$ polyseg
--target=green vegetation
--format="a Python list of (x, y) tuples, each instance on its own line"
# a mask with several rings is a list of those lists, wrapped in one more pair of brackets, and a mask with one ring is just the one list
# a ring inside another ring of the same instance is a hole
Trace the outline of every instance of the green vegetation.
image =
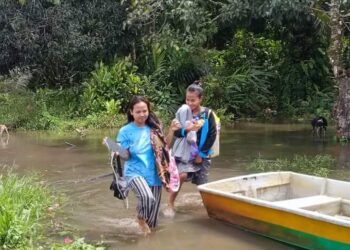
[(103, 246), (98, 246), (102, 244), (97, 244), (96, 246), (89, 244), (85, 242), (84, 238), (80, 238), (65, 244), (52, 244), (54, 245), (50, 247), (50, 250), (102, 250), (107, 249)]
[(18, 250), (39, 249), (49, 248), (54, 249), (81, 250), (101, 250), (105, 247), (98, 247), (85, 243), (83, 238), (61, 244), (55, 243), (45, 235), (50, 226), (47, 220), (53, 217), (57, 206), (57, 198), (48, 187), (40, 183), (39, 179), (35, 176), (28, 176), (20, 177), (10, 172), (5, 175), (0, 175), (0, 249), (14, 249)]
[(42, 228), (39, 221), (44, 217), (48, 208), (53, 202), (53, 198), (47, 189), (39, 184), (33, 177), (19, 177), (13, 174), (9, 174), (8, 176), (1, 176), (0, 181), (0, 246), (4, 249), (26, 249), (27, 246), (34, 248), (35, 244), (39, 240), (38, 236), (41, 235), (40, 231)]
[(335, 160), (332, 156), (328, 155), (317, 155), (313, 157), (308, 157), (304, 155), (296, 155), (291, 159), (281, 159), (279, 158), (273, 161), (270, 160), (266, 160), (259, 158), (255, 160), (250, 164), (249, 169), (263, 172), (274, 171), (290, 171), (312, 175), (326, 177), (330, 174), (331, 170), (334, 166)]
[[(128, 101), (133, 94), (146, 95), (152, 102), (156, 111), (166, 119), (171, 118), (177, 108), (184, 100), (184, 89), (195, 80), (203, 79), (206, 93), (205, 104), (217, 110), (224, 119), (252, 117), (264, 118), (264, 109), (275, 110), (276, 118), (290, 119), (309, 118), (318, 114), (330, 118), (337, 94), (334, 90), (334, 79), (328, 53), (331, 43), (328, 22), (329, 5), (324, 1), (302, 0), (296, 4), (292, 1), (214, 1), (198, 0), (125, 1), (111, 0), (102, 1), (72, 0), (13, 0), (0, 2), (0, 58), (0, 122), (12, 128), (70, 130), (78, 128), (118, 127), (123, 121)], [(342, 38), (341, 60), (348, 70), (350, 41)], [(349, 3), (339, 6), (344, 10), (350, 10)], [(350, 16), (345, 14), (343, 24)], [(344, 30), (345, 38), (349, 31)]]

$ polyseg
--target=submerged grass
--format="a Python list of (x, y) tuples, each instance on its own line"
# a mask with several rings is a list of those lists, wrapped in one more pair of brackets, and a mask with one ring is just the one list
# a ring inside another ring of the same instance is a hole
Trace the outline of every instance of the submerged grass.
[[(84, 238), (81, 238), (77, 239), (68, 244), (55, 244), (52, 246), (51, 246), (50, 250), (104, 250), (107, 249), (103, 246), (102, 245), (102, 243), (98, 244), (97, 245), (97, 246), (92, 245), (85, 242)], [(101, 246), (99, 246), (100, 244)]]
[(281, 159), (279, 158), (273, 161), (259, 158), (254, 160), (249, 166), (249, 169), (263, 172), (272, 171), (291, 171), (306, 174), (318, 176), (325, 177), (329, 176), (331, 170), (334, 166), (335, 162), (335, 158), (329, 155), (317, 155), (313, 157), (309, 157), (304, 155), (294, 155), (293, 159)]

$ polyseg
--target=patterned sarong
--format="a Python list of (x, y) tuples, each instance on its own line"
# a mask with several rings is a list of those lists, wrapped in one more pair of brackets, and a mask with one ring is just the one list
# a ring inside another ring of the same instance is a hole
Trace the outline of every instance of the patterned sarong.
[(158, 174), (163, 186), (165, 187), (168, 192), (170, 190), (175, 192), (178, 191), (180, 182), (179, 177), (178, 171), (174, 160), (169, 152), (168, 147), (161, 130), (159, 129), (151, 129), (151, 142), (155, 158), (156, 165)]

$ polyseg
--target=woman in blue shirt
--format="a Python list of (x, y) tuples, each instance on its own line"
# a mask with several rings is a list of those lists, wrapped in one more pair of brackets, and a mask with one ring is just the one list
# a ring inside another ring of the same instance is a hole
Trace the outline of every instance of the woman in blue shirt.
[(160, 129), (160, 123), (158, 119), (150, 109), (150, 103), (145, 97), (139, 96), (134, 96), (130, 102), (127, 115), (128, 119), (128, 124), (122, 127), (118, 133), (117, 140), (121, 145), (123, 151), (126, 151), (120, 156), (125, 159), (124, 168), (124, 175), (127, 179), (128, 185), (134, 192), (138, 200), (137, 211), (138, 212), (137, 219), (142, 231), (146, 234), (150, 233), (150, 229), (156, 226), (158, 215), (161, 196), (161, 181), (157, 173), (154, 154), (151, 143), (151, 129)]

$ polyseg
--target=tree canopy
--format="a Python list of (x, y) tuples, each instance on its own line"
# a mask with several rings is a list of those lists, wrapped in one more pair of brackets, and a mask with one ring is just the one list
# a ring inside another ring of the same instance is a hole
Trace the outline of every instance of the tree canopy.
[(266, 108), (276, 110), (279, 116), (293, 118), (305, 115), (322, 115), (330, 117), (337, 94), (335, 90), (333, 63), (330, 56), (334, 44), (330, 14), (334, 2), (338, 2), (342, 23), (338, 57), (346, 72), (349, 66), (350, 45), (347, 27), (349, 3), (342, 0), (322, 1), (308, 0), (209, 0), (156, 0), (77, 0), (12, 0), (0, 2), (0, 73), (7, 84), (11, 82), (8, 78), (14, 78), (14, 72), (27, 72), (31, 77), (27, 79), (29, 89), (34, 90), (44, 87), (59, 89), (75, 88), (79, 98), (75, 98), (78, 113), (82, 115), (103, 112), (116, 105), (116, 112), (125, 110), (128, 98), (133, 94), (146, 94), (160, 111), (171, 114), (182, 101), (185, 87), (196, 79), (204, 80), (206, 93), (205, 104), (218, 110), (223, 116), (250, 117), (263, 116)]

